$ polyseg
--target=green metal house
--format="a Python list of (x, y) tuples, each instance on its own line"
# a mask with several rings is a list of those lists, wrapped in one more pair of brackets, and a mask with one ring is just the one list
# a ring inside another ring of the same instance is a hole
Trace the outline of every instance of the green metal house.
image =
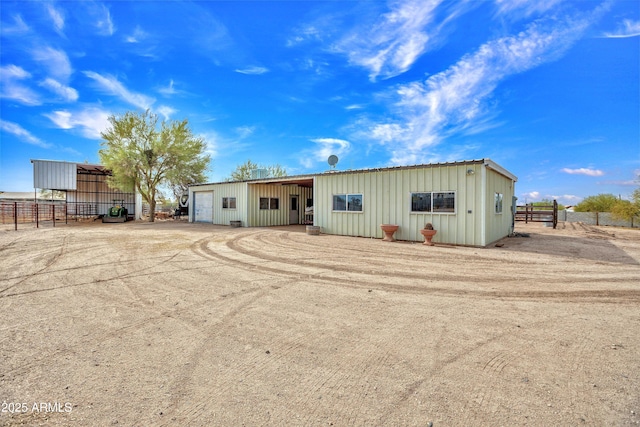
[(189, 221), (226, 225), (238, 220), (243, 227), (258, 227), (303, 224), (318, 226), (322, 233), (329, 234), (380, 238), (384, 237), (379, 224), (394, 224), (400, 226), (395, 235), (398, 240), (419, 241), (423, 239), (419, 231), (429, 221), (438, 232), (433, 241), (437, 243), (485, 247), (513, 232), (514, 187), (517, 179), (513, 174), (489, 159), (456, 162), (357, 170), (337, 171), (333, 170), (323, 173), (272, 178), (259, 178), (243, 181), (192, 185), (189, 189)]

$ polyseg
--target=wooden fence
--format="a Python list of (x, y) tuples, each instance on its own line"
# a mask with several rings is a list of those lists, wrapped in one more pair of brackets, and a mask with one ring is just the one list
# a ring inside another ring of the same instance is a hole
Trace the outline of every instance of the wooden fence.
[(532, 222), (541, 222), (551, 224), (555, 230), (557, 226), (558, 220), (558, 206), (557, 201), (554, 200), (552, 205), (536, 205), (530, 204), (517, 206), (516, 209), (515, 221), (524, 221), (525, 223)]

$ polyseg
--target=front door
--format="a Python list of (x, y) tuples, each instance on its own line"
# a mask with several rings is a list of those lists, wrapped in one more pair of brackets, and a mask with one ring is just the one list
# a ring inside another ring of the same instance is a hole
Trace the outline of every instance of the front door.
[(299, 203), (298, 196), (296, 195), (292, 195), (290, 199), (290, 225), (297, 224), (299, 224)]

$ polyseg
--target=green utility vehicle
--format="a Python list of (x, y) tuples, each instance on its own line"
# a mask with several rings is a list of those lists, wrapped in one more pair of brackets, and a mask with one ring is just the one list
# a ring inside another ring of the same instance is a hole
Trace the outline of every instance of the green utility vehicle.
[(127, 216), (128, 212), (124, 205), (124, 200), (113, 199), (113, 206), (109, 208), (107, 214), (102, 217), (102, 223), (119, 223), (127, 221)]

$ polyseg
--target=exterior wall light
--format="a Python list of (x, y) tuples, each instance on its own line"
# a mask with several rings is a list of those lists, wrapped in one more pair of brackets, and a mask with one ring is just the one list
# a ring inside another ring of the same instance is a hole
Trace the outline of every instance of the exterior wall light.
[(470, 176), (475, 174), (475, 171), (472, 169), (468, 169), (467, 171), (467, 175), (469, 175)]

